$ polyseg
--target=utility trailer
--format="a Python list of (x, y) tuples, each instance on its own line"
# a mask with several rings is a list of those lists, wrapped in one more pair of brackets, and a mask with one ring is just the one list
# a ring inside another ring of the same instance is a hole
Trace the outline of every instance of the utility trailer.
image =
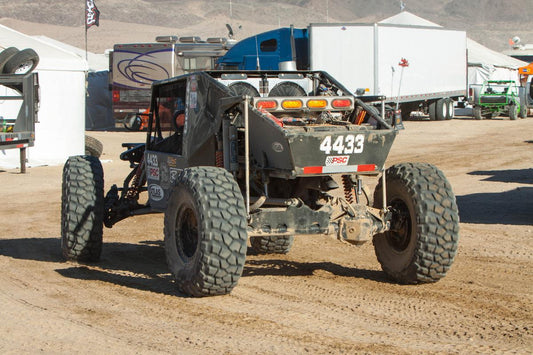
[(35, 134), (35, 126), (39, 105), (39, 85), (37, 73), (28, 73), (26, 74), (16, 74), (0, 75), (0, 117), (0, 150), (11, 149), (20, 149), (20, 159), (21, 173), (26, 173), (26, 148), (34, 146)]

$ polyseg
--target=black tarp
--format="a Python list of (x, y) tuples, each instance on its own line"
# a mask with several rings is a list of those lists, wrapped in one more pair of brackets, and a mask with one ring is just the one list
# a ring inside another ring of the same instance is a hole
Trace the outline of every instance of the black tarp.
[(88, 73), (87, 84), (86, 107), (86, 113), (85, 126), (86, 130), (105, 130), (115, 128), (115, 122), (113, 118), (112, 107), (112, 99), (111, 92), (108, 85), (108, 76), (109, 72), (107, 71), (92, 72)]

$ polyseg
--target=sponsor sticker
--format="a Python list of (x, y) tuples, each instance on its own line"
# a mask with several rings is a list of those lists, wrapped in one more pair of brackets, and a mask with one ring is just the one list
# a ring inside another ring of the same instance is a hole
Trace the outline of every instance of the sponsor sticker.
[(155, 201), (159, 201), (163, 199), (164, 195), (164, 191), (163, 190), (159, 185), (153, 184), (149, 186), (149, 194), (151, 199)]
[(177, 169), (171, 168), (170, 171), (170, 183), (173, 184), (177, 181), (178, 173), (179, 175), (179, 170)]
[(146, 161), (148, 166), (158, 167), (158, 160), (157, 155), (153, 154), (147, 154), (146, 159)]
[(153, 167), (148, 167), (148, 178), (151, 179), (155, 180), (159, 180), (160, 176), (160, 173), (159, 168)]
[(279, 153), (284, 151), (284, 149), (283, 145), (279, 142), (273, 142), (272, 145), (273, 152), (274, 151)]
[(176, 157), (172, 156), (168, 156), (168, 158), (167, 162), (170, 168), (171, 167), (177, 167), (177, 161)]
[(343, 166), (348, 165), (349, 160), (349, 156), (345, 155), (347, 156), (330, 156), (326, 157), (325, 165), (328, 166)]

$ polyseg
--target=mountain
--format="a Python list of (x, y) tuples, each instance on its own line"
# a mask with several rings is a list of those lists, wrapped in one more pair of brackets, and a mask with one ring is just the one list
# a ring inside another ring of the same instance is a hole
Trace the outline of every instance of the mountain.
[[(102, 52), (116, 43), (153, 41), (155, 36), (172, 34), (180, 36), (199, 35), (203, 37), (227, 36), (226, 22), (232, 24), (236, 40), (277, 27), (293, 24), (297, 27), (303, 27), (310, 23), (341, 22), (373, 22), (382, 20), (399, 12), (402, 1), (394, 0), (289, 0), (282, 1), (262, 0), (240, 0), (236, 1), (220, 0), (203, 1), (149, 0), (94, 0), (100, 12), (100, 26), (90, 28), (87, 33), (89, 51)], [(533, 0), (404, 0), (405, 10), (450, 29), (465, 30), (469, 37), (499, 52), (508, 48), (508, 39), (518, 35), (524, 42), (533, 43)], [(0, 23), (30, 35), (45, 35), (81, 48), (85, 46), (84, 16), (85, 0), (0, 0)]]

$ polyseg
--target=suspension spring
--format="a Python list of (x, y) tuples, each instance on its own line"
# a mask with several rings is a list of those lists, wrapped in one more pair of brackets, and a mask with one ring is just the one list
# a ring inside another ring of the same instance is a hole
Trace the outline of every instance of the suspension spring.
[(217, 150), (215, 154), (216, 163), (216, 167), (223, 168), (224, 166), (224, 158), (223, 151), (221, 150)]
[(342, 177), (342, 181), (344, 190), (344, 194), (346, 201), (350, 204), (354, 203), (355, 199), (355, 197), (353, 185), (350, 175), (343, 175)]

